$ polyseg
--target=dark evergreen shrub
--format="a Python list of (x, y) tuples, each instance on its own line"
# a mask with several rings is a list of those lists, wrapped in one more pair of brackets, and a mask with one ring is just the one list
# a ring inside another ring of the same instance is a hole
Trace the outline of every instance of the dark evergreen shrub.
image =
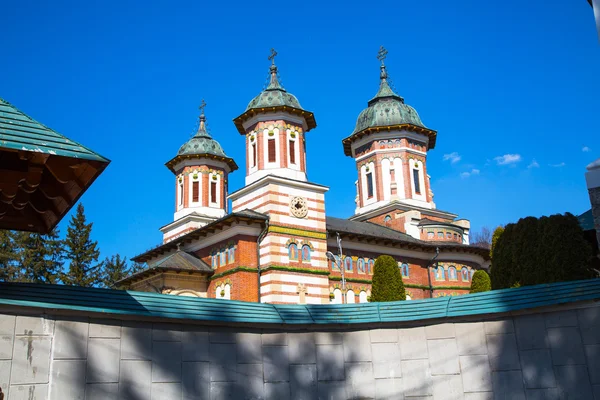
[(374, 272), (372, 280), (372, 287), (370, 301), (373, 302), (382, 302), (404, 300), (406, 299), (405, 289), (404, 287), (400, 270), (396, 261), (393, 257), (386, 255), (381, 255), (376, 259), (374, 267)]
[(490, 291), (491, 289), (491, 281), (489, 276), (486, 271), (482, 270), (477, 270), (474, 274), (472, 279), (470, 293), (476, 293)]

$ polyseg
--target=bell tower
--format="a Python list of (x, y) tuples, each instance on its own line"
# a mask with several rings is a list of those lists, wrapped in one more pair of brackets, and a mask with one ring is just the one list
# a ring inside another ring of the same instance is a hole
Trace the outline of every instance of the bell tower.
[(234, 160), (226, 155), (219, 143), (213, 139), (207, 129), (204, 111), (206, 104), (203, 99), (200, 108), (199, 126), (195, 135), (180, 148), (176, 156), (165, 164), (175, 174), (175, 205), (174, 222), (162, 227), (163, 239), (165, 243), (185, 233), (198, 228), (224, 216), (227, 212), (228, 174), (238, 168)]

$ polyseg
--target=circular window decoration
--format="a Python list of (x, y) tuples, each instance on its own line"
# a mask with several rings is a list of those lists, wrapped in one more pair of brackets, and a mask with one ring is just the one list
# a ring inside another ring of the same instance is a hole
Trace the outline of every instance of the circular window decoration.
[(307, 215), (308, 211), (306, 200), (302, 197), (296, 196), (291, 199), (290, 204), (290, 210), (292, 214), (292, 215), (298, 218), (303, 218)]

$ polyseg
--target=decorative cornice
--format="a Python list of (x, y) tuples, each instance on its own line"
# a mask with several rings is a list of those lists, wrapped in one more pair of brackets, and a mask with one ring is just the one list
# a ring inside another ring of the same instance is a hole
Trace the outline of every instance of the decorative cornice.
[(291, 272), (308, 274), (321, 275), (330, 275), (330, 271), (327, 269), (320, 270), (318, 269), (308, 269), (293, 267), (274, 265), (261, 268), (261, 272), (265, 272), (271, 270)]
[(327, 238), (327, 233), (323, 232), (319, 232), (301, 229), (281, 226), (273, 225), (269, 225), (268, 232), (287, 234), (297, 236), (315, 239), (319, 239), (326, 240)]

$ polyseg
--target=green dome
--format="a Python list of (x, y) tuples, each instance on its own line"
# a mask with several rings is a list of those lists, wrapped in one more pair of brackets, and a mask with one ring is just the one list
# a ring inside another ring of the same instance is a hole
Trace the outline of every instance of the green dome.
[(368, 102), (368, 107), (360, 113), (353, 134), (360, 132), (368, 128), (375, 127), (382, 127), (395, 125), (408, 124), (426, 128), (420, 119), (419, 115), (414, 108), (404, 103), (404, 99), (396, 94), (390, 87), (387, 81), (387, 73), (383, 64), (381, 67), (381, 81), (379, 90), (375, 97)]
[(286, 106), (298, 109), (302, 109), (302, 108), (297, 98), (292, 94), (287, 92), (280, 84), (277, 77), (277, 67), (273, 64), (270, 68), (271, 74), (271, 79), (267, 88), (249, 102), (246, 111), (252, 109), (268, 107), (282, 106)]
[(196, 134), (187, 142), (181, 146), (177, 154), (181, 156), (186, 155), (192, 155), (209, 154), (221, 157), (227, 157), (220, 144), (212, 138), (210, 134), (207, 131), (205, 125), (205, 117), (203, 113), (200, 118), (200, 125)]

